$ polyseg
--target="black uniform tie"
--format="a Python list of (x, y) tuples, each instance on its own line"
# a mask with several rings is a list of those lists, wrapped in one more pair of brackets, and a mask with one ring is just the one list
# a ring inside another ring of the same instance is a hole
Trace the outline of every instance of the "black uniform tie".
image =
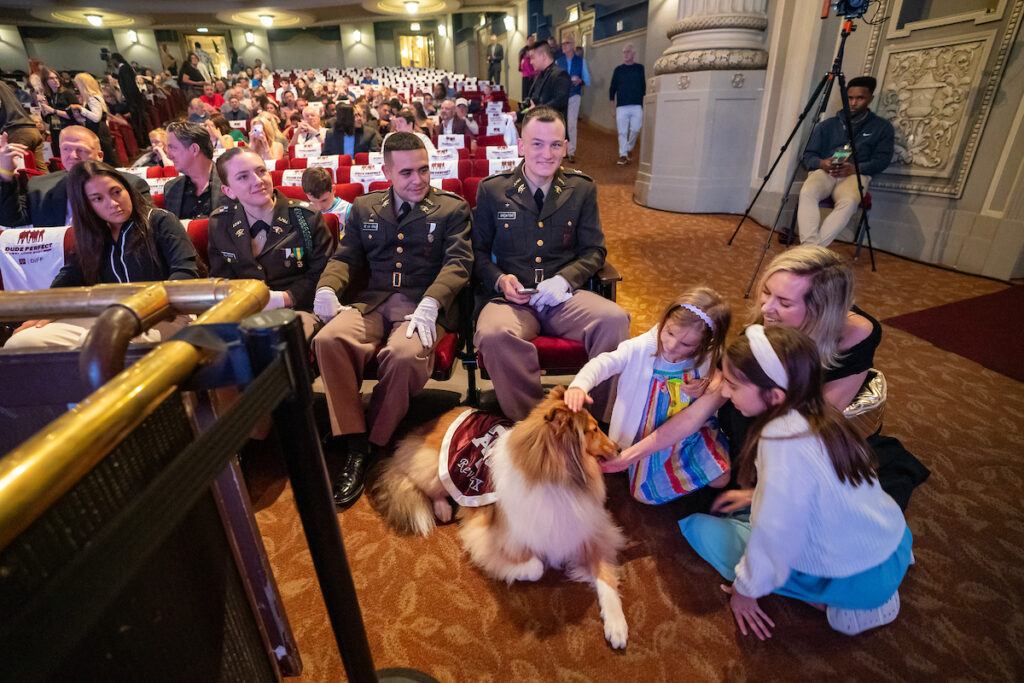
[(398, 222), (400, 223), (409, 213), (412, 209), (411, 205), (407, 202), (403, 202), (398, 214)]
[(544, 194), (542, 190), (538, 188), (534, 194), (534, 199), (539, 213), (543, 207), (544, 199)]
[(269, 225), (265, 222), (261, 220), (256, 220), (249, 228), (250, 236), (254, 239), (262, 232), (269, 232)]

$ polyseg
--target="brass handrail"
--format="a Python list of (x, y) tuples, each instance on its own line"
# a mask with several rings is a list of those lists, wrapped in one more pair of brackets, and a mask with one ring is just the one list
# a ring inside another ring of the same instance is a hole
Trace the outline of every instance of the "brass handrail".
[[(138, 361), (84, 399), (74, 408), (52, 422), (0, 460), (0, 551), (4, 548), (69, 490), (157, 407), (196, 367), (209, 353), (181, 340), (170, 340), (160, 344)], [(263, 309), (269, 299), (269, 290), (263, 282), (255, 280), (163, 282), (172, 305), (182, 312), (194, 312), (209, 307), (197, 320), (196, 324), (234, 322)], [(91, 292), (86, 288), (72, 288), (36, 293), (0, 293), (0, 319), (24, 319), (42, 315), (93, 315), (139, 290), (140, 285), (102, 285), (102, 292)], [(32, 297), (40, 303), (35, 310), (24, 304)], [(69, 300), (62, 303), (49, 295), (56, 291)], [(11, 318), (12, 308), (20, 312)]]

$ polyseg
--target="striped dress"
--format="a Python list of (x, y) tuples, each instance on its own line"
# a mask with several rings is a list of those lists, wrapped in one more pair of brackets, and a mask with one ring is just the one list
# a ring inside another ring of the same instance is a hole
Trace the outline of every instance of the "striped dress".
[[(699, 489), (729, 470), (729, 457), (726, 442), (713, 418), (702, 428), (679, 443), (657, 452), (629, 467), (629, 484), (631, 495), (639, 501), (650, 504), (664, 503)], [(702, 378), (690, 359), (671, 364), (659, 357), (655, 361), (654, 369), (637, 433), (637, 441), (647, 436), (668, 419), (688, 406), (692, 400), (680, 390), (683, 383)]]

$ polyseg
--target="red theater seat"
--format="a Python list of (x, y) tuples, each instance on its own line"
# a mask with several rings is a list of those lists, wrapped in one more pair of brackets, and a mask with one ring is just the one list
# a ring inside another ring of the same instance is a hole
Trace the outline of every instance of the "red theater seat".
[(163, 178), (163, 166), (151, 166), (146, 169), (146, 178)]
[(289, 169), (303, 169), (307, 168), (308, 159), (304, 158), (296, 158), (292, 157), (289, 162)]
[(334, 185), (334, 194), (339, 197), (350, 203), (354, 202), (356, 197), (360, 196), (364, 193), (362, 184), (358, 183), (339, 183)]
[(471, 177), (463, 180), (463, 195), (470, 207), (475, 209), (479, 183), (484, 179), (480, 177)]
[(283, 194), (291, 199), (302, 201), (308, 201), (308, 198), (302, 188), (297, 186), (291, 186), (279, 185), (274, 188), (280, 190)]
[(162, 169), (162, 177), (167, 178), (172, 178), (180, 175), (174, 166), (163, 166)]
[(208, 265), (208, 239), (209, 219), (204, 218), (202, 219), (194, 219), (189, 222), (186, 229), (190, 239), (204, 264)]
[(381, 181), (372, 181), (369, 185), (369, 191), (372, 192), (381, 190), (388, 189), (391, 185), (390, 181)]
[(274, 185), (278, 186), (282, 185), (283, 177), (284, 170), (271, 170), (270, 173)]
[(151, 197), (153, 204), (156, 208), (164, 208), (164, 195), (158, 193), (156, 194), (152, 194)]

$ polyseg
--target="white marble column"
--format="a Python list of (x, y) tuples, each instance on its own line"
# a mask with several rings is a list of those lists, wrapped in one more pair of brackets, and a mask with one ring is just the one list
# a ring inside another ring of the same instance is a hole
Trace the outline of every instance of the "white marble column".
[(749, 200), (749, 188), (768, 53), (765, 48), (765, 30), (768, 24), (766, 0), (679, 0), (678, 21), (667, 31), (672, 43), (654, 65), (654, 77), (649, 79), (645, 104), (643, 137), (635, 193), (636, 201), (652, 208), (682, 212), (708, 212), (741, 213)]

